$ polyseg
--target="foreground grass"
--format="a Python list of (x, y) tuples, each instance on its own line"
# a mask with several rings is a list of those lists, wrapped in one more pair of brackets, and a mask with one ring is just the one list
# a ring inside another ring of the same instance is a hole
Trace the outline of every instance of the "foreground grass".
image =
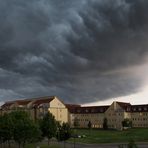
[[(86, 129), (77, 129), (76, 128), (75, 133), (82, 136), (83, 135), (87, 136), (84, 138), (75, 138), (75, 143), (86, 143), (90, 144), (105, 143), (128, 143), (131, 139), (135, 141), (136, 142), (148, 142), (148, 128), (134, 128), (126, 131), (108, 130), (104, 130), (94, 129), (90, 130)], [(48, 147), (47, 141), (43, 141), (38, 143), (33, 144), (29, 144), (24, 147), (27, 148), (36, 148), (38, 144), (39, 147), (40, 145), (40, 148), (59, 148), (63, 147), (63, 144), (61, 143), (56, 143), (53, 141)], [(14, 143), (12, 143), (11, 148), (16, 148), (19, 146)], [(73, 143), (74, 141), (74, 139), (72, 137), (69, 141)], [(7, 145), (2, 147), (8, 148), (8, 146)], [(1, 144), (0, 146), (1, 148)]]
[[(79, 135), (86, 135), (86, 137), (84, 138), (76, 138), (76, 142), (89, 143), (118, 143), (127, 142), (131, 140), (132, 139), (136, 142), (148, 142), (148, 128), (134, 128), (126, 131), (109, 130), (97, 130), (79, 129), (75, 130), (75, 134), (76, 133)], [(73, 138), (71, 138), (70, 141), (73, 141)]]
[[(54, 144), (49, 145), (49, 147), (47, 144), (38, 145), (41, 147), (39, 148), (60, 148), (58, 145)], [(24, 147), (26, 148), (35, 148), (35, 144), (29, 144)]]
[[(38, 145), (39, 147), (40, 148), (62, 148), (57, 144), (49, 144), (51, 145), (44, 144), (40, 144), (42, 143), (38, 144), (34, 143), (35, 144), (27, 144), (26, 143), (25, 148), (37, 148)], [(18, 148), (18, 145), (14, 143), (13, 144), (12, 143), (10, 147), (12, 148)], [(6, 145), (0, 145), (0, 148), (9, 148), (9, 147), (6, 143)]]

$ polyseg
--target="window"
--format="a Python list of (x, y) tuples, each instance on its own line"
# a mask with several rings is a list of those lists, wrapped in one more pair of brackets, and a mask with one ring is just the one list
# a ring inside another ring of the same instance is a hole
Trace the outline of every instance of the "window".
[(91, 111), (92, 113), (96, 111), (94, 110), (93, 108)]
[(127, 111), (130, 111), (130, 108), (127, 108)]
[(144, 110), (147, 111), (147, 107), (144, 107)]
[(140, 112), (139, 115), (142, 116), (144, 114)]
[(141, 107), (139, 107), (138, 110), (141, 111)]
[(103, 109), (101, 107), (100, 112), (103, 112)]

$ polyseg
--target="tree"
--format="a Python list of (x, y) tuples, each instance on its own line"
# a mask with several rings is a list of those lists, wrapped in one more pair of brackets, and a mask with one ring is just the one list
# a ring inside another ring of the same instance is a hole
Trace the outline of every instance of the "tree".
[(122, 125), (123, 129), (125, 127), (131, 128), (132, 126), (132, 121), (127, 118), (122, 121)]
[(48, 144), (49, 146), (49, 141), (51, 138), (56, 136), (57, 128), (57, 123), (54, 117), (51, 113), (47, 113), (40, 122), (40, 128), (42, 132), (42, 136), (48, 138)]
[(118, 145), (118, 148), (126, 148), (124, 147), (129, 148), (138, 148), (133, 139), (132, 139), (127, 143), (129, 144), (122, 144)]
[(73, 124), (75, 128), (79, 127), (80, 125), (79, 126), (79, 122), (78, 118), (74, 118), (74, 123)]
[(18, 142), (18, 144), (20, 148), (22, 144), (23, 148), (27, 142), (28, 143), (34, 142), (40, 140), (41, 136), (41, 131), (40, 131), (38, 126), (34, 123), (34, 121), (30, 119), (30, 117), (26, 112), (22, 111), (15, 111), (8, 114), (10, 115), (12, 119), (14, 124), (13, 125), (13, 139), (14, 139), (17, 144)]
[(56, 136), (59, 141), (64, 141), (68, 140), (71, 136), (71, 129), (69, 124), (67, 123), (63, 123), (62, 126), (59, 127), (57, 134), (57, 136)]
[(137, 146), (134, 141), (135, 140), (131, 139), (128, 144), (128, 148), (137, 148)]
[(88, 124), (88, 128), (91, 129), (92, 125), (91, 121), (89, 121)]
[(58, 128), (58, 131), (56, 136), (58, 141), (64, 141), (64, 148), (65, 146), (65, 141), (68, 140), (71, 136), (71, 132), (70, 125), (67, 123), (63, 123), (61, 127), (60, 125)]
[(9, 142), (13, 137), (13, 130), (12, 126), (13, 128), (13, 123), (12, 118), (8, 115), (10, 114), (4, 114), (4, 115), (0, 117), (0, 139), (2, 143), (8, 141), (9, 145), (10, 148), (10, 142)]
[(108, 123), (107, 118), (104, 118), (103, 125), (103, 129), (106, 130), (108, 129)]
[(89, 130), (89, 134), (91, 134), (91, 131), (92, 125), (91, 121), (89, 121), (87, 127), (88, 125)]

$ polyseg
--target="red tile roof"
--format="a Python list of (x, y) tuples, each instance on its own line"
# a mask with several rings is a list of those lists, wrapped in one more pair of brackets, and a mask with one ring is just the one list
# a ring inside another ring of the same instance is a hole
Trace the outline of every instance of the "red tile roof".
[(10, 101), (12, 102), (7, 102), (2, 105), (1, 108), (2, 109), (8, 109), (11, 105), (15, 103), (15, 101)]
[(97, 113), (103, 113), (110, 107), (108, 106), (87, 106), (83, 107), (79, 106), (73, 106), (69, 108), (68, 109), (70, 113), (80, 114), (84, 114)]
[(64, 105), (68, 108), (72, 108), (79, 107), (82, 105), (76, 104), (66, 104)]
[(19, 105), (26, 105), (32, 101), (30, 100), (16, 100), (16, 103)]
[(55, 97), (49, 97), (45, 98), (40, 98), (38, 99), (33, 102), (33, 106), (36, 107), (42, 104), (46, 103), (50, 103)]
[(75, 112), (75, 108), (80, 107), (81, 107), (81, 105), (73, 104), (65, 104), (65, 105), (68, 109), (70, 113), (74, 113)]
[(22, 105), (26, 105), (31, 102), (33, 102), (33, 104), (38, 106), (40, 104), (44, 103), (48, 103), (54, 99), (56, 97), (54, 96), (44, 96), (46, 97), (41, 97), (35, 98), (25, 99), (19, 100), (9, 101), (5, 103), (1, 106), (2, 109), (7, 108), (9, 108), (11, 105), (17, 103), (15, 104)]
[(124, 111), (129, 112), (131, 111), (131, 104), (130, 103), (122, 102), (116, 102), (118, 105), (119, 103), (119, 105)]
[(131, 112), (148, 112), (148, 104), (143, 104), (145, 105), (132, 105), (131, 108)]

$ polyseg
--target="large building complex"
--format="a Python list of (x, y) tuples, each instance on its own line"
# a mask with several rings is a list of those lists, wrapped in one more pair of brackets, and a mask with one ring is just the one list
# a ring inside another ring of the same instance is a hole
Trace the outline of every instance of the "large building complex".
[(92, 128), (102, 128), (103, 124), (104, 118), (107, 118), (108, 123), (108, 127), (111, 128), (121, 129), (122, 127), (122, 122), (124, 119), (128, 119), (132, 121), (133, 128), (134, 127), (148, 127), (148, 104), (140, 105), (132, 105), (129, 103), (120, 102), (114, 101), (111, 105), (105, 106), (87, 106), (83, 107), (80, 105), (70, 104), (66, 104), (55, 96), (52, 96), (48, 97), (44, 97), (28, 99), (11, 101), (4, 103), (1, 107), (1, 115), (5, 113), (8, 113), (15, 110), (24, 110), (28, 112), (34, 120), (41, 118), (48, 112), (50, 112), (54, 115), (56, 120), (62, 123), (63, 122), (68, 122), (71, 126), (72, 127), (74, 126), (74, 122), (77, 120), (78, 123), (80, 128), (84, 128), (87, 127), (89, 120), (92, 124)]

